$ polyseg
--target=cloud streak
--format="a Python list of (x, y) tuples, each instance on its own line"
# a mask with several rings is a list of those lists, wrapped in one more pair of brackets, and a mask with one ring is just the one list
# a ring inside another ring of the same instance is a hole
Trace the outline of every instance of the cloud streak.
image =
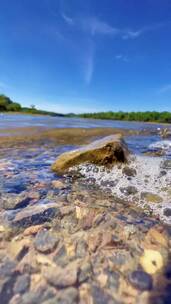
[(158, 90), (158, 93), (162, 94), (161, 93), (171, 92), (171, 84), (166, 84), (168, 85), (165, 85)]
[(113, 27), (107, 23), (95, 17), (91, 18), (85, 18), (82, 22), (83, 29), (89, 32), (92, 36), (99, 35), (115, 35), (119, 33), (119, 31), (118, 29)]
[(88, 86), (90, 84), (93, 76), (94, 70), (94, 60), (95, 52), (94, 45), (91, 40), (90, 42), (89, 40), (89, 44), (84, 56), (83, 63), (83, 70), (85, 82)]
[(135, 39), (139, 37), (147, 32), (155, 31), (156, 30), (166, 25), (164, 24), (166, 23), (156, 23), (156, 24), (145, 26), (137, 30), (125, 30), (125, 32), (123, 32), (123, 34), (122, 38), (126, 40), (127, 39)]
[[(78, 53), (80, 68), (82, 71), (85, 83), (88, 85), (91, 83), (93, 76), (95, 68), (95, 47), (98, 43), (98, 41), (101, 37), (113, 39), (118, 38), (122, 40), (135, 40), (145, 34), (149, 32), (155, 31), (161, 27), (167, 24), (165, 23), (157, 23), (150, 25), (144, 26), (136, 29), (134, 28), (125, 28), (121, 26), (115, 26), (98, 17), (94, 15), (95, 16), (78, 11), (80, 9), (74, 10), (69, 1), (61, 0), (60, 4), (59, 14), (61, 18), (59, 22), (59, 27), (56, 36), (59, 40), (67, 42), (68, 46), (72, 46), (72, 50), (76, 55), (76, 57)], [(126, 55), (122, 54), (115, 55), (115, 60), (125, 62), (129, 61)]]
[(72, 26), (76, 25), (75, 26), (75, 28), (90, 34), (92, 36), (98, 36), (96, 35), (110, 36), (114, 37), (117, 36), (125, 40), (132, 39), (136, 39), (147, 32), (155, 31), (156, 30), (166, 25), (166, 23), (157, 23), (150, 25), (145, 26), (136, 30), (132, 29), (126, 29), (118, 27), (115, 27), (104, 21), (94, 16), (92, 17), (72, 18), (67, 15), (63, 12), (61, 12), (61, 16), (67, 25)]
[(64, 13), (61, 13), (61, 16), (66, 23), (70, 26), (73, 26), (74, 24), (74, 19), (68, 16)]
[(115, 56), (115, 60), (127, 62), (129, 61), (127, 57), (128, 56), (126, 56), (123, 54), (119, 54)]

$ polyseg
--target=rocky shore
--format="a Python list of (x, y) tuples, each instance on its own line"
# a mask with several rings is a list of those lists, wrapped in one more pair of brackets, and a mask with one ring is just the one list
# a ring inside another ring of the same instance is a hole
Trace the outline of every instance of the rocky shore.
[[(14, 304), (54, 304), (58, 303), (103, 304), (107, 303), (126, 304), (167, 304), (171, 302), (171, 262), (170, 258), (171, 242), (171, 232), (170, 223), (153, 210), (165, 210), (165, 215), (168, 219), (171, 215), (169, 205), (171, 201), (170, 189), (171, 179), (171, 165), (169, 160), (144, 156), (127, 156), (125, 160), (111, 158), (103, 152), (101, 156), (106, 157), (115, 165), (104, 167), (104, 163), (99, 164), (93, 162), (80, 164), (80, 160), (76, 165), (60, 177), (51, 171), (51, 165), (55, 163), (56, 157), (67, 151), (65, 146), (61, 146), (62, 136), (59, 147), (48, 142), (40, 147), (35, 146), (36, 140), (32, 146), (23, 143), (17, 148), (9, 149), (10, 144), (1, 148), (0, 171), (0, 265), (0, 302)], [(79, 145), (82, 134), (86, 134), (84, 143), (90, 141), (90, 131), (80, 132), (76, 131), (75, 139), (70, 138), (71, 143)], [(94, 129), (92, 138), (99, 137)], [(162, 205), (166, 200), (168, 205)], [(108, 135), (102, 132), (101, 136)], [(74, 148), (70, 145), (69, 150)]]

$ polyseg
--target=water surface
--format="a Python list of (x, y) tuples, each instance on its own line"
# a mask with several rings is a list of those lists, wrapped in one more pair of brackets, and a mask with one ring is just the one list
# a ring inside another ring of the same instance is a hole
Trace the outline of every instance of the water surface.
[(160, 124), (154, 124), (139, 122), (130, 122), (124, 121), (106, 120), (89, 119), (77, 118), (57, 117), (45, 116), (39, 116), (19, 114), (0, 114), (0, 129), (6, 129), (22, 127), (31, 127), (66, 128), (88, 128), (107, 127), (120, 128), (137, 130), (141, 130), (148, 129), (155, 130), (160, 127), (163, 128), (164, 126)]

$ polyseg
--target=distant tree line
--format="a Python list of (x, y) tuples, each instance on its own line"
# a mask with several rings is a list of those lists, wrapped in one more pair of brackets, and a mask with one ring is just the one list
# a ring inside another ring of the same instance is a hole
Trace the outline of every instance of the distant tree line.
[(115, 112), (110, 111), (108, 112), (86, 113), (77, 115), (70, 114), (70, 116), (78, 116), (84, 118), (103, 119), (112, 120), (116, 120), (135, 121), (150, 122), (154, 122), (171, 123), (171, 112), (164, 111), (164, 112), (151, 111), (141, 112), (121, 112), (123, 111)]
[(0, 109), (1, 113), (3, 111), (13, 111), (11, 112), (21, 111), (22, 108), (20, 104), (12, 101), (10, 98), (4, 95), (0, 95)]
[(117, 112), (110, 111), (106, 112), (86, 113), (76, 115), (76, 114), (72, 113), (65, 115), (47, 111), (41, 110), (36, 109), (35, 105), (32, 104), (30, 107), (23, 107), (18, 103), (13, 101), (8, 97), (2, 94), (0, 96), (0, 112), (17, 112), (33, 114), (37, 114), (55, 116), (79, 117), (84, 118), (105, 119), (110, 120), (118, 120), (133, 121), (152, 122), (171, 123), (171, 112), (164, 111), (164, 112), (151, 111), (141, 112), (125, 112), (121, 111)]
[(52, 112), (41, 110), (36, 109), (35, 105), (31, 105), (30, 107), (23, 107), (18, 103), (13, 101), (8, 97), (2, 94), (0, 96), (0, 112), (18, 112), (32, 114), (48, 115), (53, 116), (65, 116), (61, 114), (59, 114)]

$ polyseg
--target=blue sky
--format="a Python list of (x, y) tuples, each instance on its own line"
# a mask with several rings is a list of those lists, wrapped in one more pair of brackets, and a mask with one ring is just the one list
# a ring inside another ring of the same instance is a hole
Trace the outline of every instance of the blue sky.
[(116, 111), (121, 110), (129, 111), (136, 110), (171, 110), (171, 0), (165, 0), (44, 0), (0, 0), (0, 92), (6, 94), (23, 105), (28, 106), (34, 103), (38, 108), (61, 112), (83, 112), (112, 110)]

